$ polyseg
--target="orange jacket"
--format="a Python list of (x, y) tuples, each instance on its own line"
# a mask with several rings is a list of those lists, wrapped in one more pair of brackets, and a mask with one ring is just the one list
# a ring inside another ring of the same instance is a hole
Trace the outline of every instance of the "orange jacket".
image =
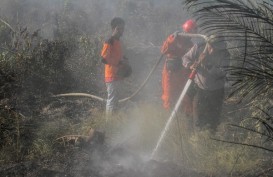
[(116, 80), (118, 80), (117, 73), (119, 65), (120, 62), (123, 56), (122, 48), (121, 47), (121, 43), (119, 40), (112, 38), (111, 37), (108, 41), (104, 42), (103, 47), (101, 53), (101, 57), (103, 58), (105, 65), (105, 82), (110, 82)]
[[(163, 43), (162, 47), (161, 48), (161, 53), (165, 54), (167, 59), (166, 59), (162, 73), (162, 95), (163, 105), (165, 109), (170, 109), (173, 105), (179, 96), (187, 80), (190, 71), (182, 67), (182, 61), (181, 62), (181, 66), (182, 70), (178, 70), (174, 72), (168, 72), (166, 63), (169, 57), (170, 58), (182, 60), (182, 57), (192, 46), (193, 44), (190, 38), (185, 37), (181, 36), (176, 36), (172, 34), (168, 36), (168, 37)], [(190, 113), (190, 105), (191, 105), (190, 101), (186, 96), (182, 104), (183, 111), (186, 113)]]
[(167, 58), (172, 58), (181, 57), (186, 53), (189, 48), (193, 46), (193, 44), (190, 39), (190, 38), (185, 37), (177, 35), (176, 37), (174, 34), (172, 34), (168, 36), (168, 37), (164, 42), (161, 48), (161, 53), (168, 55), (167, 56)]

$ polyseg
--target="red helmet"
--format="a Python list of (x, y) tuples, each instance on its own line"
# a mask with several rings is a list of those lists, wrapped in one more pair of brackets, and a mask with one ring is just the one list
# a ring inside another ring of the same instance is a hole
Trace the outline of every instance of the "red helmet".
[(182, 28), (184, 31), (185, 32), (189, 32), (195, 28), (197, 27), (197, 26), (194, 20), (190, 19), (188, 20), (183, 24), (182, 23)]

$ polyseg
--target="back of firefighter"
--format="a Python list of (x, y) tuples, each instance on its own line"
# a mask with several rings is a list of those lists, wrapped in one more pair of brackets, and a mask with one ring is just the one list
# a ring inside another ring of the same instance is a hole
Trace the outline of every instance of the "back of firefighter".
[[(178, 35), (178, 31), (169, 36), (164, 42), (161, 48), (161, 53), (166, 55), (166, 57), (162, 73), (162, 95), (163, 107), (167, 110), (173, 108), (188, 78), (190, 70), (183, 67), (181, 59), (186, 52), (193, 46), (193, 44), (190, 38)], [(196, 33), (196, 23), (192, 20), (187, 20), (182, 26), (183, 31), (186, 33)], [(186, 95), (182, 104), (182, 111), (187, 114), (191, 114), (191, 109), (192, 109), (190, 96)]]

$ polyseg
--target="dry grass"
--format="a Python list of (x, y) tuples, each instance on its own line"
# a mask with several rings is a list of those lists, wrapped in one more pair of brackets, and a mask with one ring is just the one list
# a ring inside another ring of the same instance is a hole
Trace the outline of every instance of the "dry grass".
[[(142, 103), (137, 105), (135, 104), (127, 110), (120, 111), (106, 123), (104, 113), (97, 109), (92, 109), (92, 114), (82, 118), (77, 121), (66, 116), (60, 112), (65, 112), (66, 109), (58, 108), (59, 112), (52, 108), (47, 108), (44, 114), (48, 113), (51, 117), (48, 121), (43, 123), (37, 130), (36, 135), (28, 154), (27, 159), (46, 158), (52, 157), (56, 151), (57, 142), (55, 142), (56, 138), (67, 135), (87, 135), (90, 128), (106, 132), (106, 143), (112, 147), (124, 147), (136, 154), (145, 159), (149, 159), (152, 151), (156, 144), (160, 134), (169, 116), (168, 112), (162, 110), (160, 106)], [(230, 175), (235, 174), (250, 173), (259, 166), (262, 166), (262, 162), (271, 159), (266, 157), (265, 152), (254, 148), (246, 147), (219, 142), (212, 140), (211, 138), (223, 139), (230, 136), (228, 131), (222, 128), (215, 136), (208, 131), (198, 132), (194, 134), (189, 127), (189, 121), (180, 114), (174, 120), (165, 138), (156, 155), (156, 160), (163, 161), (171, 161), (190, 169), (210, 175), (218, 176), (223, 174)], [(7, 151), (3, 147), (3, 152), (0, 153), (1, 160), (8, 161), (10, 158), (5, 155)], [(249, 136), (243, 136), (238, 138), (241, 142), (245, 141), (250, 142)]]
[[(249, 147), (245, 147), (238, 145), (233, 145), (213, 140), (211, 138), (223, 139), (229, 136), (230, 131), (222, 129), (214, 135), (207, 131), (193, 133), (189, 127), (189, 121), (184, 117), (181, 114), (172, 124), (157, 154), (156, 159), (160, 161), (171, 161), (176, 163), (206, 174), (219, 176), (225, 174), (227, 175), (248, 173), (255, 172), (256, 167), (262, 166), (262, 161), (271, 160), (267, 158), (264, 151)], [(170, 115), (159, 107), (152, 105), (147, 105), (143, 104), (125, 113), (120, 113), (113, 117), (108, 124), (107, 132), (108, 142), (114, 146), (124, 146), (129, 148), (134, 152), (145, 158), (149, 157), (159, 137), (160, 133)], [(240, 142), (248, 141), (250, 144), (251, 141), (247, 135), (241, 138), (239, 137)]]

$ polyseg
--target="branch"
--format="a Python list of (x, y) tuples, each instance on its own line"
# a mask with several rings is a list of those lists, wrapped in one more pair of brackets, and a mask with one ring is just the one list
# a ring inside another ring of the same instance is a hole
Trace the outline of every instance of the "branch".
[(227, 125), (231, 126), (244, 129), (245, 130), (253, 132), (259, 134), (263, 136), (265, 136), (270, 139), (273, 140), (273, 137), (264, 133), (257, 131), (252, 129), (237, 125), (233, 124), (229, 124)]
[(8, 27), (15, 33), (15, 31), (11, 26), (11, 25), (7, 23), (7, 22), (0, 18), (0, 21), (6, 25)]
[(222, 140), (211, 138), (211, 139), (216, 141), (221, 142), (232, 144), (243, 145), (244, 146), (257, 148), (265, 150), (271, 152), (273, 152), (273, 150), (271, 149), (270, 149), (263, 147), (255, 145), (243, 143), (238, 142), (234, 142)]

